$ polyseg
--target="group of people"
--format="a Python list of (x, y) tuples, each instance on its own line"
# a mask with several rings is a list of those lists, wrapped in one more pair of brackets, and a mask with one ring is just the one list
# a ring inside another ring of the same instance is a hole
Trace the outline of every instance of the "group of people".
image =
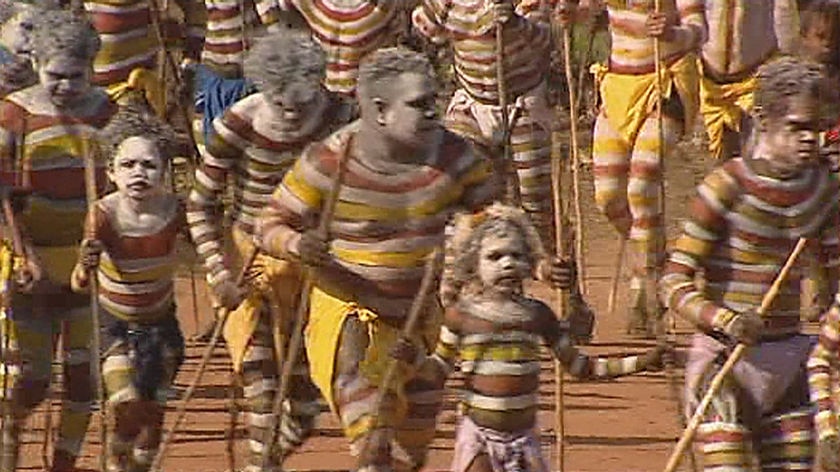
[[(214, 0), (177, 2), (183, 19), (177, 41), (154, 1), (26, 2), (0, 0), (0, 175), (3, 185), (3, 269), (9, 288), (3, 295), (1, 472), (17, 469), (21, 427), (49, 390), (53, 355), (61, 340), (65, 395), (50, 470), (73, 471), (89, 424), (97, 369), (105, 388), (107, 471), (149, 471), (161, 440), (165, 400), (185, 353), (174, 297), (178, 237), (188, 238), (205, 266), (208, 286), (224, 318), (223, 334), (246, 401), (250, 472), (274, 470), (312, 434), (322, 399), (339, 419), (360, 471), (419, 470), (426, 460), (447, 376), (457, 367), (465, 376), (453, 471), (546, 471), (536, 428), (540, 344), (546, 344), (570, 374), (580, 379), (611, 378), (659, 368), (672, 347), (662, 343), (643, 354), (612, 359), (587, 356), (575, 347), (576, 339), (589, 337), (524, 292), (524, 280), (534, 278), (571, 293), (573, 310), (585, 310), (572, 257), (556, 257), (550, 157), (555, 123), (548, 77), (556, 24), (565, 29), (605, 14), (612, 47), (606, 64), (594, 67), (601, 102), (594, 128), (593, 158), (596, 205), (631, 247), (632, 295), (628, 315), (628, 334), (657, 337), (665, 307), (697, 326), (685, 369), (688, 409), (696, 407), (726, 354), (736, 342), (751, 346), (717, 394), (698, 431), (705, 470), (804, 470), (840, 470), (840, 432), (834, 386), (840, 342), (840, 299), (819, 308), (822, 330), (818, 341), (801, 333), (799, 282), (817, 271), (824, 300), (837, 294), (840, 271), (840, 184), (835, 173), (840, 52), (840, 5), (834, 0), (663, 1), (659, 12), (653, 0), (516, 0)], [(700, 184), (683, 232), (666, 253), (659, 200), (663, 163), (700, 114), (719, 164)], [(174, 65), (173, 44), (179, 48), (177, 80), (193, 77), (190, 131), (167, 125), (169, 95), (159, 83), (159, 61)], [(456, 89), (439, 121), (435, 70), (427, 55), (405, 46), (418, 43), (451, 48)], [(760, 311), (761, 300), (800, 238), (807, 238), (812, 271), (793, 270), (768, 310)], [(183, 202), (167, 187), (172, 158), (195, 152), (197, 165), (189, 195)], [(442, 253), (446, 262), (434, 294), (422, 293), (429, 268)], [(305, 340), (300, 350), (287, 352), (299, 314), (305, 314)], [(518, 204), (505, 204), (506, 181), (513, 181)], [(99, 312), (91, 314), (89, 291), (97, 290)], [(407, 333), (405, 324), (419, 314), (416, 330)]]

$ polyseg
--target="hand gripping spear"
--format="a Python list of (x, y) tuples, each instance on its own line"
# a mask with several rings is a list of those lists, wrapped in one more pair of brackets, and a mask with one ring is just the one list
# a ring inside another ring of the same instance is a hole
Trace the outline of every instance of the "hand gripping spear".
[[(278, 364), (282, 361), (282, 370), (278, 389), (275, 395), (269, 427), (269, 440), (263, 452), (262, 458), (263, 468), (267, 468), (270, 463), (273, 446), (277, 440), (278, 430), (278, 420), (290, 387), (291, 375), (303, 342), (303, 329), (308, 318), (309, 302), (314, 283), (312, 270), (305, 268), (303, 276), (303, 281), (293, 329), (285, 354), (284, 359), (277, 359)], [(327, 239), (349, 160), (351, 151), (352, 139), (348, 139), (342, 149), (337, 165), (337, 170), (332, 179), (330, 192), (321, 213), (317, 230), (320, 236)]]
[[(696, 431), (704, 417), (708, 407), (721, 387), (725, 378), (745, 353), (747, 346), (738, 342), (721, 368), (711, 381), (706, 393), (700, 402), (667, 462), (664, 472), (674, 472), (679, 465), (685, 451), (690, 445)], [(757, 311), (758, 316), (763, 316), (772, 304), (779, 292), (782, 285), (796, 261), (807, 245), (807, 239), (802, 236), (798, 241), (770, 288), (765, 294)]]
[[(100, 428), (100, 442), (102, 449), (99, 459), (101, 470), (106, 470), (108, 417), (104, 379), (104, 374), (102, 370), (102, 362), (100, 358), (101, 346), (99, 292), (99, 287), (97, 269), (89, 270), (88, 278), (90, 297), (91, 317), (93, 334), (91, 344), (91, 362), (95, 362), (97, 375), (96, 393), (99, 406)], [(96, 177), (97, 161), (97, 154), (95, 150), (95, 144), (91, 142), (92, 137), (84, 137), (83, 142), (85, 173), (85, 184), (88, 213), (91, 219), (95, 218), (96, 202), (98, 198)], [(85, 237), (89, 239), (96, 239), (94, 223)]]

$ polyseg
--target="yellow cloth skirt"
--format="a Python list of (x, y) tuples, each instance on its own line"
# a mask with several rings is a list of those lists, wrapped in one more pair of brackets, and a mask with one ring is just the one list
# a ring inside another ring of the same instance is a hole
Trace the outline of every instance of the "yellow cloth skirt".
[(737, 132), (741, 132), (741, 119), (743, 114), (751, 111), (753, 106), (753, 95), (757, 82), (755, 74), (739, 81), (723, 84), (719, 84), (704, 76), (701, 76), (700, 84), (701, 112), (709, 139), (709, 148), (715, 158), (721, 159), (723, 151), (723, 141), (725, 126)]
[[(606, 117), (627, 143), (634, 143), (638, 133), (648, 116), (657, 109), (656, 73), (640, 74), (620, 74), (612, 72), (603, 64), (594, 64), (590, 70), (596, 77)], [(684, 109), (685, 130), (691, 129), (699, 106), (699, 76), (696, 56), (688, 53), (670, 66), (662, 70), (662, 92), (664, 97), (670, 97), (675, 87)]]
[[(252, 282), (245, 300), (229, 316), (223, 331), (235, 372), (241, 372), (243, 362), (249, 342), (257, 326), (262, 311), (266, 302), (271, 304), (271, 313), (280, 318), (280, 326), (289, 325), (285, 321), (292, 320), (296, 313), (301, 287), (301, 273), (297, 263), (279, 259), (260, 253), (253, 261), (247, 279)], [(253, 249), (252, 239), (238, 228), (232, 230), (233, 241), (239, 255), (240, 260), (244, 260)]]
[[(344, 323), (349, 316), (356, 316), (368, 326), (369, 343), (364, 358), (359, 367), (360, 372), (374, 385), (380, 385), (391, 359), (389, 353), (392, 347), (402, 334), (400, 330), (380, 320), (378, 314), (352, 301), (345, 301), (316, 287), (311, 292), (309, 318), (305, 334), (305, 343), (312, 380), (321, 391), (333, 412), (337, 413), (333, 388), (336, 356), (339, 350), (339, 340)], [(428, 313), (428, 317), (415, 334), (410, 338), (415, 345), (425, 347), (428, 352), (434, 344), (440, 328), (441, 319), (439, 306), (435, 305)], [(391, 389), (397, 397), (397, 409), (395, 416), (402, 417), (407, 407), (407, 403), (403, 385), (415, 375), (415, 371), (403, 364), (399, 364), (396, 377)]]

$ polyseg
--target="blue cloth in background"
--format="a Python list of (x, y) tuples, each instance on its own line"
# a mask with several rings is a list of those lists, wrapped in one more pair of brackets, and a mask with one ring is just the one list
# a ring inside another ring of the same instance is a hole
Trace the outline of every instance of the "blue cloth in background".
[(194, 74), (194, 103), (195, 111), (203, 114), (203, 126), (205, 142), (208, 143), (213, 129), (212, 124), (215, 118), (223, 114), (225, 110), (242, 98), (256, 92), (255, 86), (244, 78), (228, 79), (220, 76), (203, 64), (192, 64), (188, 66)]

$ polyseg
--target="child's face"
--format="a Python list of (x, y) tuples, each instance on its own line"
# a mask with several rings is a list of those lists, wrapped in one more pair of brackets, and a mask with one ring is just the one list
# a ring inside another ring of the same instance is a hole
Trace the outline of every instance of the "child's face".
[(813, 22), (808, 29), (802, 32), (800, 42), (802, 52), (807, 58), (820, 63), (830, 63), (834, 61), (836, 57), (836, 52), (838, 37), (836, 29), (832, 23), (826, 19), (822, 19)]
[(33, 14), (30, 8), (24, 8), (13, 16), (6, 22), (0, 25), (0, 45), (13, 54), (26, 56), (30, 55), (32, 51), (31, 42), (31, 35), (33, 27)]
[(784, 116), (774, 117), (769, 117), (763, 126), (767, 141), (766, 152), (762, 157), (768, 160), (767, 165), (774, 177), (783, 178), (791, 178), (796, 176), (806, 169), (815, 165), (818, 161), (819, 99), (808, 94), (799, 94), (787, 98), (789, 102), (788, 111)]
[(109, 173), (109, 177), (117, 187), (119, 193), (135, 200), (141, 200), (163, 192), (163, 184), (164, 168), (163, 161), (154, 142), (146, 138), (140, 137), (131, 137), (122, 142), (115, 155)]
[(521, 290), (523, 280), (530, 276), (531, 266), (526, 243), (521, 234), (512, 230), (501, 234), (495, 233), (488, 234), (483, 238), (480, 250), (477, 271), (485, 292), (492, 292), (508, 296)]
[(71, 107), (87, 94), (90, 88), (90, 79), (92, 68), (89, 60), (65, 55), (58, 55), (37, 64), (39, 81), (46, 91), (52, 103), (59, 108), (66, 108)]

